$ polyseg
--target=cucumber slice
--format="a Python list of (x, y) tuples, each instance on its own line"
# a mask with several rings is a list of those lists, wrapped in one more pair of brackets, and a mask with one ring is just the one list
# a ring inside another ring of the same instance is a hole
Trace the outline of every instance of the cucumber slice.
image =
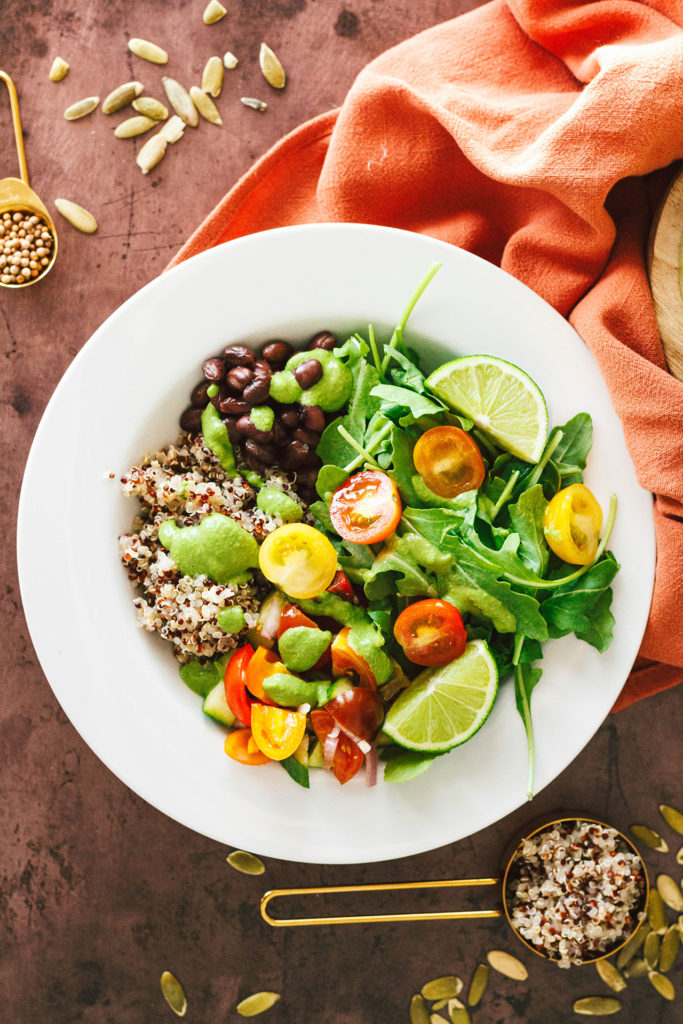
[(221, 679), (209, 692), (205, 698), (202, 705), (202, 709), (204, 713), (215, 721), (227, 726), (234, 724), (235, 718), (226, 701), (224, 683)]
[(308, 768), (324, 768), (324, 757), (322, 745), (318, 740), (310, 752), (308, 758)]

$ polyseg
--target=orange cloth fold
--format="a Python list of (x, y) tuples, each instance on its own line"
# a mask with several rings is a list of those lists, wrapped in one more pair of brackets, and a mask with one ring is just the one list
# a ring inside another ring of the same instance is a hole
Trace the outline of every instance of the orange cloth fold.
[(683, 386), (666, 369), (646, 276), (645, 249), (656, 196), (666, 178), (652, 173), (683, 156), (683, 4), (678, 0), (493, 0), (489, 4), (410, 39), (377, 58), (358, 77), (341, 108), (310, 121), (282, 140), (233, 188), (178, 254), (174, 263), (224, 241), (269, 228), (307, 222), (353, 221), (382, 224), (429, 234), (478, 254), (523, 281), (569, 319), (593, 352), (608, 385), (640, 483), (653, 493), (658, 555), (654, 598), (639, 660), (617, 704), (617, 708), (683, 680)]

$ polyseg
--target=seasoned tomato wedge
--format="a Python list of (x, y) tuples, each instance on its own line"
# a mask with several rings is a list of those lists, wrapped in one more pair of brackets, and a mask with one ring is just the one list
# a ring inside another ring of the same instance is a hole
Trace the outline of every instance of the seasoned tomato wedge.
[(326, 704), (324, 710), (340, 725), (343, 730), (356, 740), (370, 741), (375, 738), (382, 724), (384, 716), (383, 702), (376, 692), (363, 687), (356, 687), (346, 691)]
[(394, 532), (399, 522), (402, 510), (401, 501), (396, 486), (386, 473), (371, 470), (354, 474), (333, 492), (330, 504), (330, 518), (337, 533), (346, 540), (359, 544), (371, 544), (384, 540)]
[(235, 652), (227, 665), (224, 682), (226, 701), (233, 714), (245, 725), (249, 725), (251, 721), (251, 707), (253, 702), (246, 689), (247, 681), (247, 668), (254, 654), (251, 644), (246, 644)]
[(250, 728), (240, 728), (233, 731), (226, 737), (224, 745), (225, 753), (233, 760), (246, 765), (262, 765), (268, 763), (270, 759), (257, 747)]
[(481, 453), (475, 441), (465, 430), (451, 426), (439, 426), (427, 430), (418, 440), (414, 448), (413, 457), (415, 467), (429, 489), (438, 496), (449, 499), (467, 491), (476, 489), (481, 486), (485, 476), (485, 469)]
[(448, 601), (437, 599), (426, 599), (410, 604), (398, 617), (394, 626), (394, 636), (402, 647), (407, 658), (414, 663), (423, 666), (438, 666), (447, 664), (461, 656), (465, 649), (467, 638), (461, 614), (457, 608)]
[[(363, 763), (364, 755), (356, 743), (340, 731), (332, 763), (333, 771), (336, 778), (343, 785), (356, 775)], [(324, 748), (328, 735), (340, 727), (325, 709), (317, 709), (310, 713), (311, 723), (318, 739)]]

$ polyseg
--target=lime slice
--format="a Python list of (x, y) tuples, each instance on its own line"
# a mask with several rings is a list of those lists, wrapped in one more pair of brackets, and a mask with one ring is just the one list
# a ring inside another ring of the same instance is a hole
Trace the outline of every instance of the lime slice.
[(389, 710), (382, 727), (384, 732), (398, 744), (409, 749), (438, 753), (447, 751), (467, 741), (476, 733), (486, 720), (496, 699), (498, 680), (497, 666), (486, 643), (479, 639), (467, 644), (463, 656), (444, 666), (425, 670), (398, 697)]
[(544, 396), (532, 379), (517, 366), (493, 356), (474, 355), (448, 362), (437, 369), (425, 382), (432, 392), (450, 407), (474, 420), (475, 425), (495, 440), (501, 447), (523, 460), (534, 463), (540, 459), (547, 440), (548, 414)]

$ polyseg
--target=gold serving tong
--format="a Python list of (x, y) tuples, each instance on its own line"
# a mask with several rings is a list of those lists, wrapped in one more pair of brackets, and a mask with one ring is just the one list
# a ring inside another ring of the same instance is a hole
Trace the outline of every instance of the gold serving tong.
[(45, 268), (37, 277), (29, 279), (22, 283), (4, 284), (0, 281), (0, 286), (10, 288), (23, 288), (42, 280), (52, 268), (57, 254), (57, 235), (54, 223), (45, 205), (29, 185), (29, 181), (17, 93), (11, 77), (4, 71), (0, 69), (0, 79), (5, 82), (9, 93), (15, 140), (21, 178), (8, 177), (0, 180), (0, 214), (7, 212), (28, 212), (43, 218), (54, 240), (49, 264)]

